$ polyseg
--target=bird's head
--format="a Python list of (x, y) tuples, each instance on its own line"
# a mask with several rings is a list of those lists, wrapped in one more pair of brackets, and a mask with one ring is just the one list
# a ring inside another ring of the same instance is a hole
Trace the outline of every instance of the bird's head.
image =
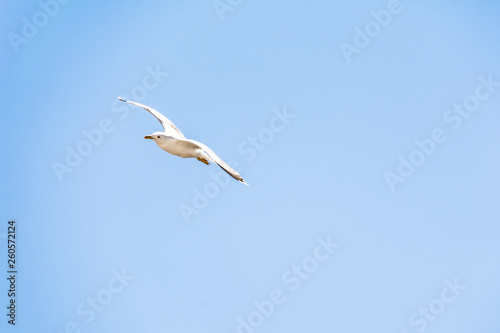
[(158, 143), (164, 140), (166, 136), (165, 135), (164, 133), (160, 132), (156, 132), (150, 135), (147, 135), (143, 138), (145, 139), (149, 139), (153, 140), (157, 143)]

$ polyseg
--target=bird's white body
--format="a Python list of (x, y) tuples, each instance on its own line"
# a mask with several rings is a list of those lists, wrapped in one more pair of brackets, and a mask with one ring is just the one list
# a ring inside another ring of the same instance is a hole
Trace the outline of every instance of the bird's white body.
[(187, 139), (177, 127), (167, 118), (157, 111), (153, 109), (136, 102), (129, 101), (119, 98), (120, 100), (143, 108), (157, 118), (164, 128), (164, 132), (156, 132), (150, 135), (145, 136), (145, 139), (151, 139), (155, 141), (159, 147), (170, 154), (184, 158), (195, 158), (208, 165), (212, 162), (217, 164), (231, 176), (243, 184), (248, 185), (239, 174), (216, 155), (214, 151), (207, 146), (194, 140)]
[(177, 138), (169, 136), (163, 136), (159, 135), (155, 136), (153, 133), (152, 137), (159, 147), (170, 154), (184, 158), (205, 158), (211, 160), (207, 153), (202, 149), (196, 146), (196, 144), (190, 140), (186, 141), (177, 139)]
[(155, 141), (159, 147), (170, 154), (184, 158), (198, 158), (200, 154), (199, 149), (194, 148), (192, 149), (186, 149), (186, 147), (179, 145), (179, 141), (172, 137), (167, 136), (160, 140), (155, 140)]

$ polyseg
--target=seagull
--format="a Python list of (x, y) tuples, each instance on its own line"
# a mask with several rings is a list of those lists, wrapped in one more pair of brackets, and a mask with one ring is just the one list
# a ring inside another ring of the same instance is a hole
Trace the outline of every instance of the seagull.
[(161, 132), (155, 132), (151, 135), (147, 135), (143, 138), (154, 140), (159, 147), (170, 154), (185, 158), (195, 158), (199, 161), (210, 166), (210, 162), (215, 163), (221, 167), (225, 172), (238, 181), (248, 186), (248, 185), (238, 173), (221, 159), (214, 151), (204, 144), (187, 138), (183, 134), (175, 125), (175, 124), (159, 112), (145, 105), (118, 97), (118, 100), (143, 108), (154, 116), (160, 123), (165, 131)]

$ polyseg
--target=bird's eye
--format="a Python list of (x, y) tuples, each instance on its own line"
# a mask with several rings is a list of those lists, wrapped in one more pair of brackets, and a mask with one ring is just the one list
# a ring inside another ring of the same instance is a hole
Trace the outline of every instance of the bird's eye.
[(157, 138), (160, 138), (160, 136), (157, 136)]

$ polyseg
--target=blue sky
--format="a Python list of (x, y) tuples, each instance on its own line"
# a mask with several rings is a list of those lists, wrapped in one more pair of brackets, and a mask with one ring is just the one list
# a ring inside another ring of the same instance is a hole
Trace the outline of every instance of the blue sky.
[[(1, 92), (3, 107), (0, 119), (3, 160), (0, 197), (2, 204), (0, 237), (6, 235), (8, 219), (16, 219), (18, 268), (16, 328), (6, 322), (7, 280), (2, 283), (2, 330), (24, 332), (285, 332), (498, 332), (499, 216), (500, 159), (498, 129), (500, 102), (499, 4), (492, 1), (356, 1), (182, 1), (153, 2), (113, 1), (91, 4), (73, 1), (64, 4), (44, 0), (1, 4)], [(187, 137), (206, 143), (225, 160), (236, 163), (249, 188), (225, 176), (217, 167), (169, 155), (142, 137), (162, 128), (145, 110), (119, 103), (118, 95), (154, 107), (172, 120)], [(0, 238), (4, 258), (1, 271), (7, 271), (6, 239)], [(347, 44), (358, 51), (346, 57), (343, 50)], [(361, 30), (368, 45), (358, 46)], [(379, 24), (374, 17), (387, 18)]]

